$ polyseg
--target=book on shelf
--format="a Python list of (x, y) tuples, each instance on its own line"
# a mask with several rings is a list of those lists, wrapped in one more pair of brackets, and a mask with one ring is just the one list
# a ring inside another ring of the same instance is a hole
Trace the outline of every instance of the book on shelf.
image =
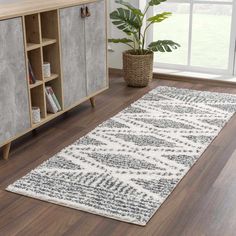
[(58, 100), (53, 90), (50, 86), (46, 86), (46, 97), (47, 107), (47, 111), (54, 114), (61, 110), (62, 110)]
[(32, 68), (30, 61), (28, 59), (28, 63), (29, 75), (29, 80), (30, 84), (35, 84), (37, 80), (36, 79), (35, 75)]
[(61, 111), (62, 109), (58, 100), (52, 88), (53, 87), (47, 86), (46, 88), (51, 95), (53, 99), (53, 100), (55, 103), (58, 109), (58, 111)]

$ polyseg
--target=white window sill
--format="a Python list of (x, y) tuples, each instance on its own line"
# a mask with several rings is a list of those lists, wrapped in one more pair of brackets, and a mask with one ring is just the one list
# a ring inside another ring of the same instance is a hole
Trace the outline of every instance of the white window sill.
[(154, 73), (160, 75), (158, 76), (168, 77), (168, 76), (173, 78), (174, 77), (179, 80), (185, 78), (189, 80), (193, 79), (219, 82), (224, 83), (236, 84), (236, 76), (231, 76), (215, 74), (202, 73), (186, 71), (182, 70), (170, 69), (166, 69), (154, 68)]

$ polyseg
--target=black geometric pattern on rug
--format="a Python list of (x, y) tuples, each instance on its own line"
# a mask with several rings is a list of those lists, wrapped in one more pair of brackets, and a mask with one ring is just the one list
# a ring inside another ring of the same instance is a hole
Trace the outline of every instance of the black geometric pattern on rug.
[(169, 87), (158, 87), (112, 118), (106, 121), (88, 134), (54, 156), (31, 172), (8, 187), (7, 190), (13, 192), (65, 206), (140, 225), (145, 225), (190, 169), (222, 129), (236, 111), (236, 96), (228, 94), (205, 92)]

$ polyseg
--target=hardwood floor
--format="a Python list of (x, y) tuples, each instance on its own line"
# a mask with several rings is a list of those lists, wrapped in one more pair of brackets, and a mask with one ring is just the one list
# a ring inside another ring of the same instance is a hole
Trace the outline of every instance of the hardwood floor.
[(3, 189), (9, 184), (24, 175), (44, 161), (94, 128), (100, 123), (114, 115), (144, 94), (150, 89), (161, 85), (222, 92), (236, 93), (236, 88), (225, 88), (195, 83), (189, 83), (159, 80), (155, 80), (148, 88), (141, 89), (127, 88), (120, 77), (114, 75), (111, 81), (111, 88), (96, 98), (96, 108), (91, 108), (89, 101), (40, 129), (26, 136), (14, 143), (9, 161), (0, 160), (0, 236), (24, 235), (34, 236), (38, 235), (55, 236), (63, 235), (68, 236), (164, 236), (235, 236), (236, 228), (236, 150), (236, 116), (233, 117), (220, 134), (209, 147), (197, 163), (191, 170), (157, 212), (145, 228), (129, 224), (48, 203), (7, 192)]

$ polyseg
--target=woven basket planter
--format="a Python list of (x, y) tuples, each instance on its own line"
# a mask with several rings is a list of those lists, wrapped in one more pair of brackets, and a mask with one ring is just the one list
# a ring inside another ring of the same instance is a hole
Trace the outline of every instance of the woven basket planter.
[(135, 87), (146, 87), (152, 79), (153, 77), (153, 53), (151, 52), (145, 55), (136, 55), (131, 53), (134, 51), (125, 51), (123, 54), (123, 62), (124, 78), (128, 86)]

